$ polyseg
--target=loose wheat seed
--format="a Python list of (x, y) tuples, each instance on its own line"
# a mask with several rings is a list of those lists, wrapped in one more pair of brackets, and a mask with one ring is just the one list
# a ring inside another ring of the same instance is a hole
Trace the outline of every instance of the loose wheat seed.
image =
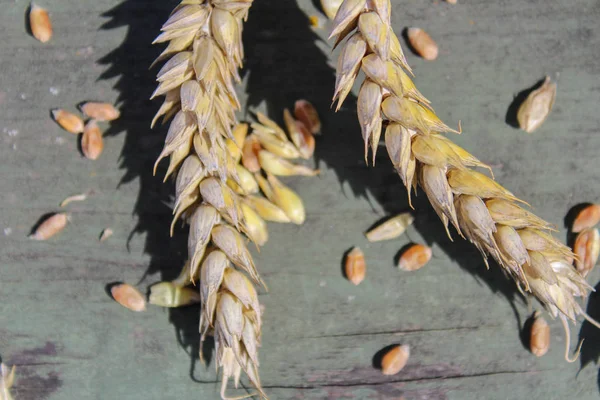
[(550, 343), (550, 328), (548, 324), (537, 310), (534, 315), (534, 321), (531, 327), (530, 338), (530, 350), (535, 356), (540, 357), (547, 353)]
[(409, 41), (411, 45), (420, 56), (427, 60), (435, 60), (438, 56), (438, 46), (436, 43), (427, 32), (420, 28), (413, 27), (408, 29), (407, 33)]
[(144, 297), (137, 289), (132, 286), (128, 284), (122, 283), (124, 284), (119, 284), (111, 288), (111, 294), (115, 301), (116, 301), (123, 306), (133, 311), (140, 312), (145, 311), (146, 307), (146, 301)]
[(90, 120), (85, 126), (83, 135), (81, 141), (81, 145), (82, 151), (85, 157), (92, 160), (96, 160), (101, 154), (103, 150), (104, 146), (102, 134), (95, 120)]
[(65, 213), (56, 213), (48, 218), (42, 222), (33, 234), (29, 236), (30, 239), (39, 241), (43, 241), (48, 239), (52, 237), (62, 231), (66, 226), (68, 222), (68, 215)]
[(111, 104), (107, 103), (87, 102), (81, 106), (81, 110), (85, 115), (98, 121), (112, 121), (116, 119), (120, 116), (120, 111)]
[(593, 204), (586, 207), (579, 212), (573, 223), (572, 230), (574, 232), (580, 232), (585, 229), (592, 228), (600, 222), (600, 205), (596, 204)]
[(56, 109), (51, 111), (54, 119), (62, 128), (71, 133), (76, 134), (83, 132), (84, 128), (84, 123), (82, 119), (78, 116), (67, 111), (60, 109)]
[(398, 267), (405, 271), (413, 271), (417, 270), (421, 268), (428, 263), (432, 256), (432, 249), (424, 245), (418, 244), (414, 244), (405, 251), (402, 255), (399, 260)]
[(577, 270), (583, 277), (587, 276), (594, 267), (598, 260), (600, 253), (600, 234), (598, 229), (587, 228), (580, 232), (576, 237), (573, 250), (577, 258), (575, 261), (575, 265)]
[(364, 255), (362, 251), (358, 247), (354, 247), (347, 255), (345, 262), (345, 272), (346, 276), (354, 285), (358, 285), (364, 280), (366, 272), (366, 265)]
[(30, 26), (33, 36), (41, 42), (43, 43), (47, 42), (51, 39), (53, 32), (52, 24), (47, 10), (39, 6), (32, 2), (29, 16)]
[(401, 371), (405, 366), (409, 358), (410, 354), (410, 347), (407, 345), (398, 345), (389, 350), (383, 357), (381, 363), (382, 373), (385, 375), (394, 375)]
[(294, 112), (295, 118), (303, 123), (309, 131), (313, 134), (321, 134), (321, 122), (318, 114), (315, 108), (311, 103), (306, 100), (299, 100), (295, 102)]

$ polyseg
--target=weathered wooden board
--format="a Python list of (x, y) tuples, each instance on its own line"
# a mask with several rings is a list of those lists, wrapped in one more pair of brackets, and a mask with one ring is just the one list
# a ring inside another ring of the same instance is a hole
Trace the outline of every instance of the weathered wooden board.
[[(146, 101), (155, 86), (148, 66), (160, 50), (149, 45), (175, 2), (154, 0), (43, 1), (52, 13), (56, 36), (45, 46), (30, 38), (24, 27), (26, 1), (4, 1), (0, 15), (0, 188), (0, 355), (5, 363), (18, 365), (15, 399), (150, 399), (219, 398), (213, 362), (205, 368), (197, 360), (197, 309), (167, 311), (153, 307), (136, 315), (116, 305), (105, 292), (106, 285), (116, 281), (138, 283), (141, 288), (176, 274), (185, 255), (185, 230), (169, 238), (170, 211), (165, 204), (172, 189), (150, 174), (165, 131), (147, 129), (159, 102)], [(271, 225), (271, 239), (257, 256), (257, 264), (271, 290), (260, 297), (266, 308), (261, 364), (262, 383), (273, 399), (534, 399), (598, 398), (597, 360), (600, 353), (600, 333), (588, 327), (574, 332), (587, 337), (580, 363), (568, 364), (563, 359), (565, 339), (558, 323), (552, 323), (552, 350), (539, 360), (523, 347), (520, 331), (530, 310), (496, 268), (486, 271), (477, 252), (461, 239), (452, 244), (422, 194), (416, 200), (416, 223), (401, 240), (369, 245), (361, 234), (379, 218), (408, 208), (405, 194), (382, 149), (375, 168), (366, 168), (352, 98), (337, 115), (329, 111), (335, 55), (325, 40), (327, 29), (310, 29), (307, 16), (317, 14), (314, 0), (256, 0), (245, 30), (247, 68), (240, 94), (246, 110), (263, 109), (276, 118), (299, 97), (313, 101), (322, 113), (325, 133), (317, 143), (316, 163), (323, 172), (321, 177), (286, 180), (304, 197), (308, 215), (305, 226)], [(461, 0), (455, 7), (439, 1), (394, 0), (393, 25), (398, 33), (407, 26), (419, 26), (430, 32), (440, 45), (440, 59), (428, 63), (407, 52), (420, 90), (432, 100), (440, 116), (451, 125), (462, 119), (464, 132), (456, 141), (495, 167), (497, 179), (532, 204), (541, 216), (562, 227), (564, 215), (578, 202), (597, 201), (600, 190), (597, 168), (600, 91), (600, 3), (596, 0), (497, 1)], [(59, 129), (49, 118), (49, 109), (59, 107), (75, 110), (76, 103), (89, 99), (119, 102), (124, 116), (111, 126), (101, 125), (107, 133), (105, 154), (93, 163), (79, 156), (75, 137)], [(537, 133), (528, 135), (510, 126), (509, 108), (516, 95), (548, 74), (559, 83), (554, 113)], [(41, 244), (25, 238), (40, 216), (56, 210), (63, 197), (90, 189), (96, 192), (85, 202), (68, 206), (74, 222), (57, 238)], [(412, 274), (394, 268), (394, 256), (410, 241), (432, 244), (435, 256), (429, 266)], [(379, 350), (395, 343), (410, 343), (413, 355), (404, 372), (385, 378), (375, 367)], [(356, 288), (341, 276), (341, 257), (352, 245), (362, 246), (368, 261), (367, 279)], [(98, 243), (98, 234), (108, 226), (116, 232), (107, 242)], [(594, 285), (600, 275), (596, 271), (589, 278)]]

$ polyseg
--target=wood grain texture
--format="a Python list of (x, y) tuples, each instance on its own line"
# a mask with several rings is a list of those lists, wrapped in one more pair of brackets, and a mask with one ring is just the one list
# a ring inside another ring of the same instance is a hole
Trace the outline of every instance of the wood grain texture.
[[(151, 167), (160, 149), (165, 130), (149, 131), (149, 123), (160, 102), (149, 102), (156, 71), (146, 69), (161, 49), (149, 45), (176, 3), (156, 0), (44, 1), (54, 23), (54, 38), (43, 45), (27, 34), (25, 23), (26, 1), (3, 3), (0, 20), (0, 161), (0, 355), (5, 363), (18, 365), (14, 399), (150, 399), (219, 398), (213, 362), (203, 367), (197, 360), (197, 308), (166, 311), (152, 306), (144, 313), (132, 313), (113, 302), (106, 293), (107, 284), (123, 280), (142, 288), (177, 274), (185, 255), (185, 229), (179, 229), (173, 239), (168, 238), (170, 186), (151, 176)], [(270, 240), (255, 260), (271, 291), (260, 295), (266, 309), (260, 371), (266, 391), (274, 399), (536, 399), (598, 399), (597, 361), (600, 354), (600, 333), (586, 325), (573, 330), (586, 340), (580, 363), (568, 364), (563, 360), (564, 338), (558, 322), (550, 322), (552, 332), (550, 353), (538, 360), (524, 348), (520, 332), (531, 311), (495, 266), (487, 272), (476, 250), (460, 239), (451, 244), (422, 193), (416, 200), (416, 223), (399, 240), (369, 244), (362, 234), (377, 220), (408, 208), (405, 193), (382, 148), (375, 168), (365, 167), (353, 97), (335, 114), (329, 110), (336, 55), (325, 40), (327, 30), (310, 30), (307, 17), (318, 12), (311, 0), (256, 0), (244, 33), (247, 63), (240, 94), (245, 111), (261, 109), (279, 120), (283, 106), (291, 107), (297, 98), (308, 98), (322, 114), (324, 135), (317, 142), (316, 163), (323, 172), (319, 178), (286, 179), (304, 198), (308, 217), (304, 226), (270, 225)], [(596, 157), (600, 150), (600, 63), (600, 4), (596, 0), (504, 1), (465, 0), (454, 6), (438, 1), (394, 0), (393, 25), (398, 34), (407, 26), (421, 26), (437, 41), (441, 52), (436, 62), (427, 62), (406, 51), (420, 90), (432, 101), (440, 117), (453, 126), (461, 119), (464, 133), (454, 139), (495, 169), (497, 180), (533, 205), (538, 214), (561, 227), (566, 212), (580, 202), (600, 200)], [(117, 102), (123, 112), (120, 120), (100, 126), (106, 134), (104, 154), (94, 163), (80, 156), (74, 136), (61, 130), (51, 119), (48, 110), (58, 107), (73, 111), (82, 100)], [(555, 110), (541, 128), (530, 135), (511, 127), (508, 111), (515, 96), (547, 75), (559, 82)], [(87, 201), (68, 205), (73, 221), (62, 234), (46, 242), (32, 242), (25, 237), (41, 215), (54, 211), (66, 196), (94, 189)], [(433, 259), (424, 269), (411, 273), (396, 270), (393, 260), (401, 248), (413, 241), (433, 246)], [(385, 377), (376, 368), (379, 351), (398, 342), (410, 344), (412, 356), (406, 368), (397, 376)], [(356, 288), (342, 277), (342, 254), (356, 244), (366, 253), (367, 279)], [(97, 237), (108, 226), (116, 233), (102, 244)], [(589, 311), (597, 316), (597, 296), (591, 296)], [(595, 285), (600, 275), (594, 270), (587, 279)]]

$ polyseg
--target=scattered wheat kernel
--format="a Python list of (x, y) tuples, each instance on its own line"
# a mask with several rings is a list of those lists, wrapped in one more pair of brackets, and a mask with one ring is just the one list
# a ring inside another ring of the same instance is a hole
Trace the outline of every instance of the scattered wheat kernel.
[(137, 289), (132, 286), (124, 283), (116, 285), (111, 288), (111, 294), (115, 301), (127, 308), (136, 312), (145, 311), (146, 307), (146, 301), (144, 297)]
[(78, 116), (74, 114), (64, 110), (60, 109), (56, 109), (51, 111), (54, 119), (62, 128), (71, 133), (76, 134), (83, 132), (84, 128), (84, 123), (82, 119)]
[(550, 327), (546, 321), (537, 310), (534, 315), (534, 321), (531, 327), (530, 340), (530, 350), (535, 356), (540, 357), (547, 353), (550, 343)]
[(66, 226), (68, 222), (69, 218), (66, 213), (56, 213), (45, 220), (40, 224), (34, 233), (29, 236), (30, 239), (39, 241), (43, 241), (48, 239), (52, 237), (63, 230)]
[(116, 119), (120, 116), (120, 111), (113, 106), (113, 105), (109, 103), (88, 102), (81, 105), (81, 110), (85, 115), (98, 121), (112, 121)]
[(573, 251), (577, 258), (575, 261), (575, 266), (578, 272), (585, 278), (594, 267), (598, 260), (600, 253), (600, 232), (594, 228), (588, 228), (578, 233), (573, 247)]
[(81, 145), (82, 151), (85, 157), (92, 160), (96, 160), (102, 152), (104, 146), (102, 134), (95, 120), (90, 120), (85, 126), (81, 141)]
[(580, 232), (585, 229), (592, 228), (600, 222), (600, 205), (596, 204), (593, 204), (586, 207), (579, 212), (573, 223), (572, 230), (574, 232)]
[(408, 29), (407, 33), (410, 44), (420, 56), (427, 60), (435, 60), (438, 56), (438, 47), (436, 43), (430, 36), (427, 32), (420, 28), (413, 27)]
[(383, 357), (381, 363), (382, 373), (385, 375), (394, 375), (401, 371), (405, 366), (409, 358), (410, 354), (410, 347), (407, 345), (398, 345), (389, 350)]
[(366, 272), (366, 265), (364, 255), (362, 251), (358, 247), (354, 247), (347, 255), (345, 262), (345, 273), (347, 277), (354, 285), (358, 285), (364, 280)]
[(31, 4), (29, 18), (30, 26), (33, 36), (41, 42), (43, 43), (47, 42), (51, 39), (53, 32), (52, 24), (47, 10), (39, 6), (34, 3)]
[(405, 271), (414, 271), (419, 269), (423, 267), (431, 259), (432, 255), (432, 249), (424, 245), (418, 244), (414, 244), (407, 249), (401, 256), (399, 260), (398, 267)]
[(296, 119), (303, 123), (308, 130), (313, 134), (316, 135), (320, 134), (321, 130), (321, 122), (318, 113), (315, 108), (309, 101), (301, 99), (295, 102), (294, 111), (294, 115)]

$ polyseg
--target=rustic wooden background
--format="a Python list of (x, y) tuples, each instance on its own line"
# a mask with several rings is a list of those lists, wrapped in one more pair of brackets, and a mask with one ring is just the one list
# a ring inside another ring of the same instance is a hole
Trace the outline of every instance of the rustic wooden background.
[[(176, 3), (163, 0), (43, 0), (54, 21), (55, 35), (47, 45), (36, 42), (25, 30), (26, 0), (4, 1), (0, 5), (0, 208), (0, 355), (5, 363), (18, 365), (14, 399), (218, 399), (214, 362), (205, 367), (196, 360), (198, 309), (167, 310), (153, 307), (137, 315), (115, 304), (106, 293), (106, 285), (121, 280), (145, 287), (176, 274), (184, 258), (186, 232), (179, 229), (174, 239), (168, 237), (170, 187), (150, 175), (165, 132), (147, 128), (160, 102), (147, 100), (155, 84), (148, 66), (161, 49), (149, 45)], [(323, 172), (320, 177), (286, 180), (304, 197), (308, 216), (305, 226), (271, 225), (271, 239), (255, 259), (271, 290), (260, 297), (266, 308), (261, 364), (264, 387), (273, 399), (540, 399), (598, 399), (597, 361), (600, 354), (600, 333), (586, 325), (573, 327), (574, 337), (587, 337), (580, 362), (569, 364), (563, 360), (565, 340), (559, 322), (552, 322), (552, 347), (540, 360), (526, 351), (521, 331), (531, 311), (496, 267), (487, 272), (477, 252), (461, 239), (452, 244), (422, 194), (417, 198), (416, 223), (400, 240), (368, 245), (362, 233), (382, 217), (407, 209), (406, 194), (382, 150), (375, 169), (364, 167), (362, 147), (352, 98), (337, 115), (329, 110), (335, 56), (325, 38), (328, 29), (310, 29), (307, 16), (320, 15), (315, 0), (256, 0), (244, 33), (248, 61), (240, 94), (247, 110), (263, 109), (276, 118), (298, 98), (307, 98), (319, 106), (325, 131), (319, 140), (315, 163)], [(566, 213), (579, 202), (599, 200), (598, 164), (600, 113), (600, 3), (596, 0), (461, 0), (455, 7), (440, 1), (394, 0), (393, 25), (398, 33), (411, 24), (428, 30), (441, 46), (438, 61), (427, 62), (408, 52), (419, 89), (432, 100), (439, 115), (452, 126), (462, 119), (464, 134), (455, 140), (495, 168), (497, 180), (534, 205), (538, 214), (563, 228)], [(80, 156), (76, 138), (60, 129), (49, 117), (49, 110), (60, 106), (74, 111), (77, 104), (87, 99), (118, 102), (123, 118), (102, 128), (106, 131), (105, 153), (95, 163)], [(514, 128), (514, 98), (548, 74), (559, 83), (555, 110), (542, 128), (530, 135)], [(68, 206), (73, 222), (60, 236), (47, 242), (32, 242), (25, 237), (41, 215), (58, 210), (58, 203), (66, 196), (92, 189), (95, 193), (85, 202)], [(425, 269), (408, 274), (393, 267), (397, 252), (411, 241), (433, 245), (434, 258)], [(411, 361), (400, 374), (385, 378), (376, 368), (381, 349), (396, 343), (411, 344)], [(353, 244), (364, 248), (368, 264), (367, 279), (357, 288), (342, 278), (341, 257)], [(116, 232), (107, 242), (99, 243), (98, 234), (108, 226)], [(587, 309), (595, 316), (598, 297), (592, 296)], [(594, 286), (600, 277), (597, 270), (588, 278)]]

